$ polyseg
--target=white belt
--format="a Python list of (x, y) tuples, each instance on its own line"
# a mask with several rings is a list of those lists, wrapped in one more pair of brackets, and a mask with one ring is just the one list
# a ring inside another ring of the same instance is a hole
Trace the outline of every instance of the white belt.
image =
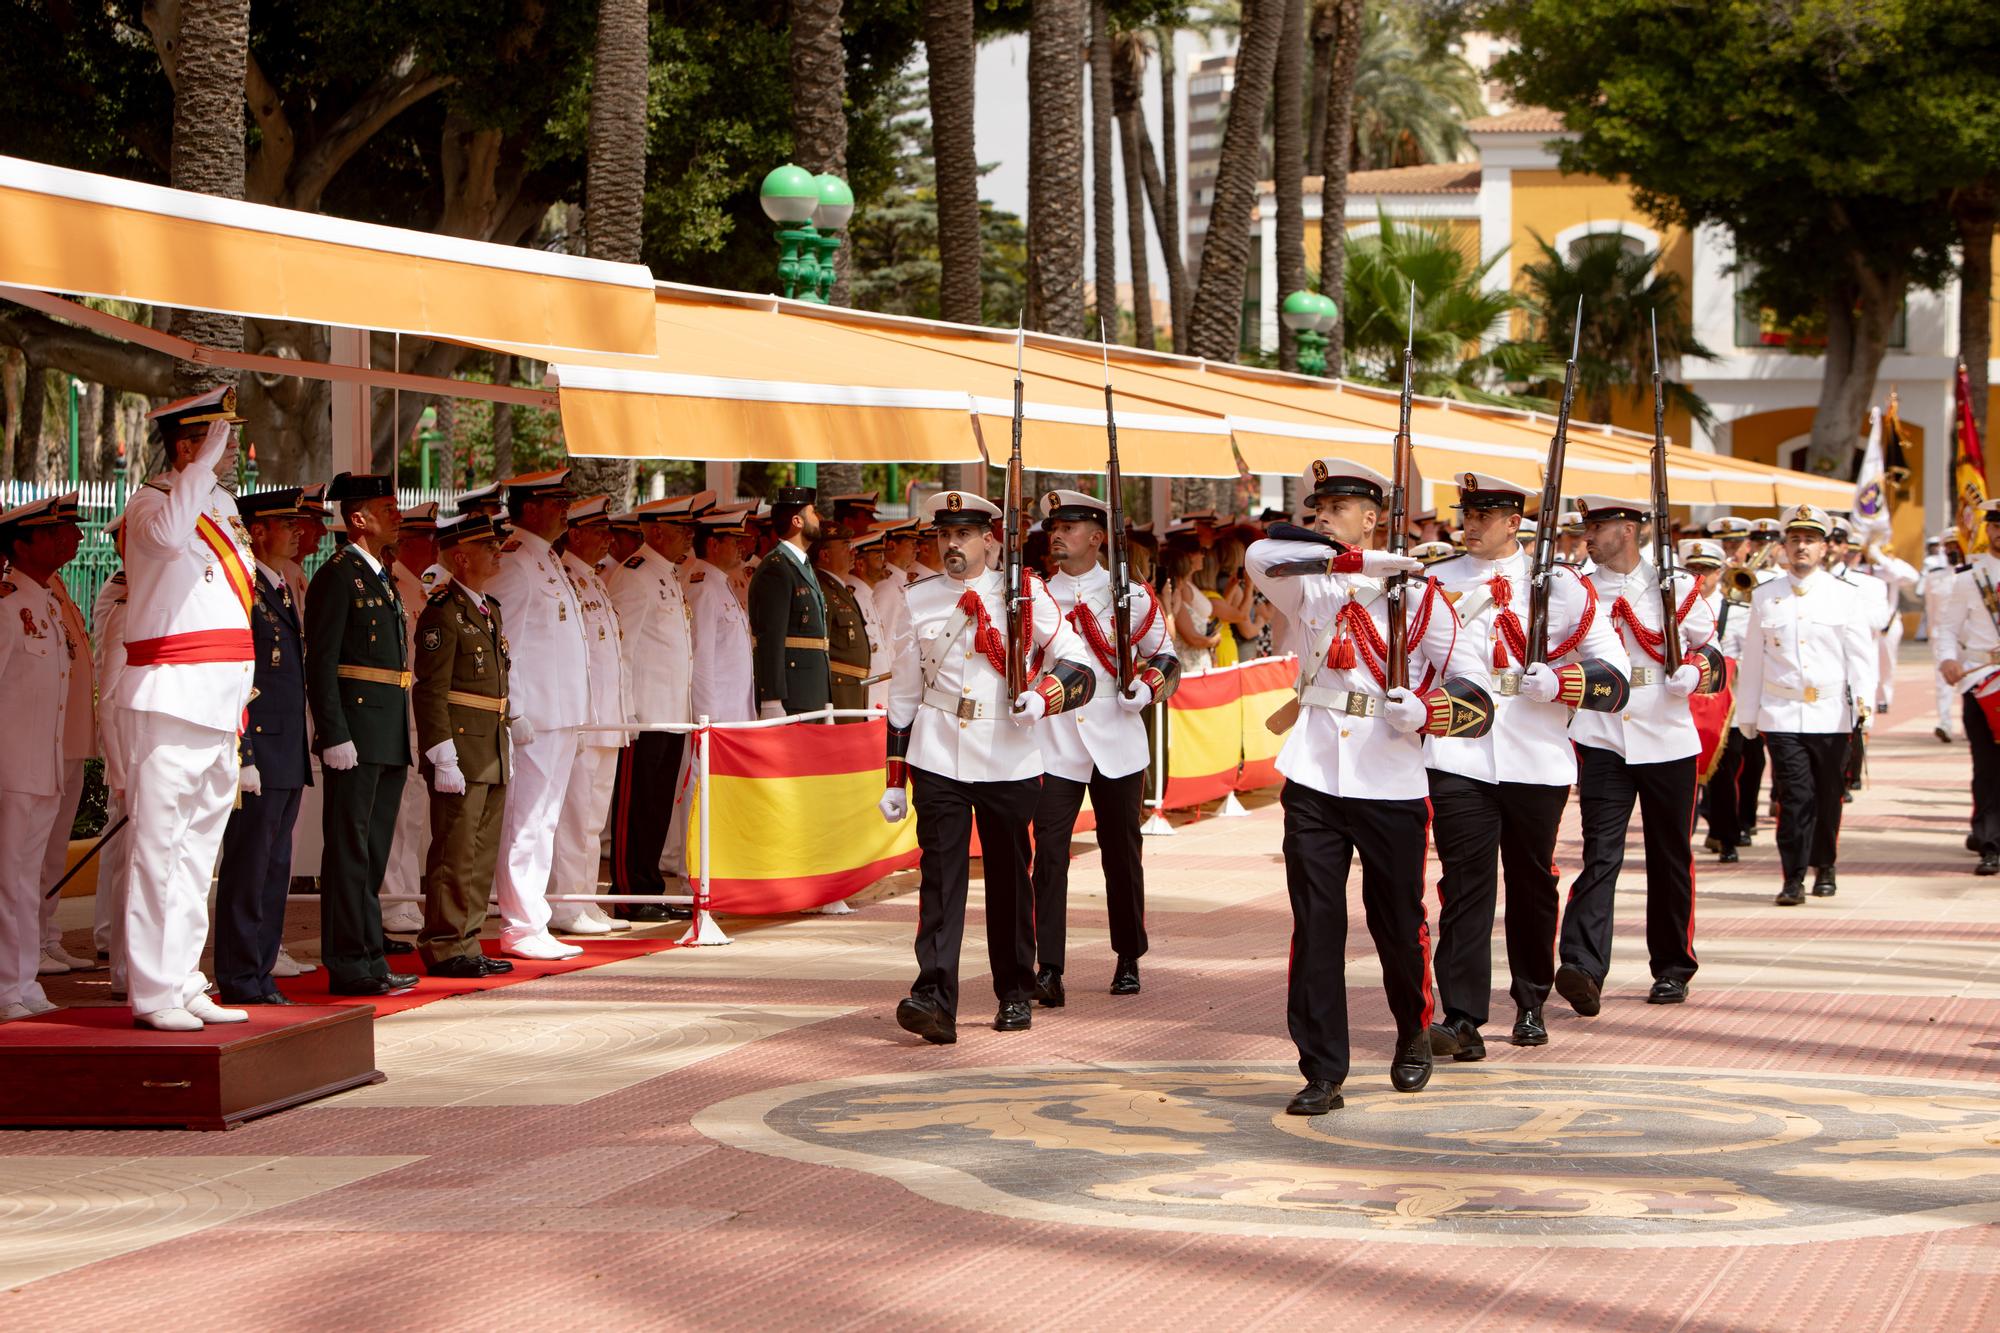
[(1650, 667), (1634, 667), (1630, 670), (1628, 678), (1629, 685), (1634, 688), (1650, 686), (1659, 683), (1661, 673), (1658, 669)]
[(1382, 697), (1358, 691), (1348, 691), (1310, 685), (1299, 691), (1300, 704), (1326, 709), (1349, 716), (1378, 716), (1385, 701)]
[(1798, 701), (1811, 704), (1819, 702), (1822, 696), (1818, 688), (1813, 686), (1802, 687), (1767, 683), (1762, 687), (1765, 694), (1783, 700)]
[(926, 689), (922, 698), (923, 704), (937, 709), (961, 721), (981, 720), (999, 717), (998, 701), (969, 697), (938, 688)]

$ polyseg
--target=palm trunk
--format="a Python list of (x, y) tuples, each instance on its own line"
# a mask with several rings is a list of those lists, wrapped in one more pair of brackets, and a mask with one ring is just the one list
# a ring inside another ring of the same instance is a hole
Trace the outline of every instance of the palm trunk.
[[(514, 408), (512, 404), (496, 403), (492, 405), (492, 425), (491, 429), (494, 477), (507, 477), (515, 474), (513, 451), (515, 428)], [(515, 374), (515, 359), (511, 356), (499, 356), (495, 362), (493, 376), (496, 385), (511, 385)], [(447, 487), (456, 484), (456, 479), (446, 481)]]
[(1340, 304), (1340, 314), (1328, 333), (1327, 360), (1330, 374), (1337, 377), (1344, 371), (1345, 255), (1347, 180), (1352, 157), (1354, 87), (1362, 42), (1363, 0), (1333, 0), (1333, 54), (1328, 70), (1324, 127), (1320, 137), (1322, 165), (1320, 256), (1320, 291)]
[(1325, 128), (1327, 120), (1331, 73), (1337, 27), (1337, 0), (1311, 0), (1309, 27), (1313, 59), (1310, 88), (1311, 92), (1310, 117), (1306, 143), (1306, 175), (1315, 177), (1323, 173)]
[[(795, 162), (811, 171), (846, 177), (847, 127), (845, 108), (845, 52), (842, 40), (842, 0), (790, 0), (791, 32), (790, 37), (791, 85)], [(844, 245), (836, 255), (838, 274), (830, 298), (834, 305), (848, 304), (850, 258)]]
[(1196, 355), (1220, 361), (1235, 361), (1241, 348), (1245, 286), (1252, 239), (1251, 219), (1262, 162), (1262, 126), (1271, 91), (1278, 49), (1286, 22), (1286, 0), (1258, 0), (1244, 5), (1243, 36), (1238, 50), (1234, 96), (1230, 101), (1219, 159), (1215, 197), (1203, 246), (1199, 277), (1190, 315), (1189, 348)]
[(1112, 38), (1105, 0), (1092, 0), (1089, 63), (1091, 118), (1092, 206), (1095, 311), (1106, 338), (1119, 336), (1116, 249), (1116, 198), (1113, 138)]
[[(249, 0), (180, 0), (174, 64), (174, 110), (169, 181), (174, 187), (237, 200), (245, 197), (244, 93), (248, 50)], [(177, 313), (172, 330), (176, 335), (207, 346), (239, 351), (243, 346), (243, 321), (239, 316), (192, 310)], [(236, 371), (181, 361), (175, 367), (175, 396), (189, 396), (237, 379)]]
[(1152, 349), (1156, 339), (1151, 298), (1142, 159), (1143, 106), (1140, 96), (1144, 52), (1135, 36), (1128, 34), (1113, 61), (1113, 110), (1119, 125), (1124, 187), (1135, 346)]
[(1083, 335), (1084, 311), (1082, 284), (1084, 237), (1082, 83), (1085, 41), (1083, 0), (1034, 0), (1031, 16), (1029, 70), (1030, 123), (1029, 138), (1035, 149), (1030, 161), (1028, 236), (1028, 324), (1042, 330), (1072, 337)]
[(1180, 183), (1178, 153), (1177, 75), (1171, 28), (1163, 32), (1159, 50), (1163, 93), (1162, 112), (1161, 160), (1164, 176), (1160, 200), (1155, 202), (1155, 219), (1167, 262), (1173, 350), (1178, 353), (1187, 352), (1190, 297), (1182, 240)]
[[(1273, 117), (1273, 174), (1276, 211), (1276, 298), (1281, 302), (1288, 293), (1306, 288), (1303, 215), (1303, 157), (1302, 92), (1305, 34), (1303, 0), (1275, 0), (1284, 6), (1283, 25), (1276, 57)], [(1294, 332), (1280, 320), (1279, 327), (1280, 368), (1294, 372), (1298, 367), (1298, 345)]]
[(37, 482), (40, 478), (43, 455), (42, 436), (45, 421), (47, 392), (46, 373), (41, 364), (31, 357), (26, 359), (20, 398), (19, 424), (15, 440), (13, 475), (16, 480), (27, 483)]
[(978, 196), (979, 183), (974, 130), (976, 52), (973, 23), (975, 0), (926, 0), (923, 14), (936, 186), (940, 269), (940, 312), (943, 319), (966, 324), (980, 324), (983, 313), (981, 285), (982, 238)]
[(1962, 248), (1959, 307), (1959, 347), (1967, 372), (1972, 412), (1983, 446), (1987, 439), (1988, 367), (1991, 338), (1991, 313), (1996, 201), (1993, 182), (1988, 182), (1977, 190), (1964, 193), (1955, 210)]

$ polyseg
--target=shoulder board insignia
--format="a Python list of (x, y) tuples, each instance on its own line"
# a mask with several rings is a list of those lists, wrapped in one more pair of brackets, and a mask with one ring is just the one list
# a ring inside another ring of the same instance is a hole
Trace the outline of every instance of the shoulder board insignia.
[(703, 582), (706, 576), (705, 572), (698, 571), (689, 576), (688, 582), (691, 584), (697, 584)]
[(418, 576), (421, 583), (427, 588), (436, 582), (436, 572), (427, 570)]
[(121, 569), (116, 572), (111, 576), (110, 581), (119, 584), (123, 584), (127, 581), (125, 572)]
[(428, 600), (433, 603), (442, 603), (450, 599), (452, 591), (451, 585), (446, 585), (430, 592)]
[(1465, 594), (1463, 591), (1455, 591), (1440, 589), (1448, 602), (1455, 606)]
[(643, 567), (645, 563), (644, 554), (635, 554), (627, 559), (624, 563), (624, 567), (631, 569), (638, 569)]

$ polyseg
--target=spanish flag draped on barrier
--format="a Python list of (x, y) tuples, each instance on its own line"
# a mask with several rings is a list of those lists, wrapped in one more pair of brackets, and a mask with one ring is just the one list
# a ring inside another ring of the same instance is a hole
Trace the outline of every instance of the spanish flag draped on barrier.
[(1182, 809), (1237, 792), (1272, 786), (1280, 780), (1274, 763), (1285, 738), (1266, 729), (1265, 720), (1291, 695), (1297, 659), (1283, 656), (1185, 675), (1168, 703), (1168, 726), (1163, 806)]

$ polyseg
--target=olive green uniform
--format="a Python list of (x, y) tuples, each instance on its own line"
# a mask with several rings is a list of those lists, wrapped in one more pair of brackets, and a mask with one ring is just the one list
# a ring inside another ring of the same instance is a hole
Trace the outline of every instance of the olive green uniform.
[(865, 681), (869, 674), (873, 650), (858, 602), (852, 590), (836, 576), (819, 570), (818, 583), (825, 602), (832, 707), (838, 710), (858, 710), (867, 708), (867, 689)]
[(825, 709), (830, 698), (825, 600), (802, 556), (788, 543), (781, 543), (761, 559), (749, 583), (747, 608), (753, 637), (753, 671), (758, 705), (777, 701), (787, 715)]
[[(508, 653), (498, 601), (487, 595), (484, 606), (455, 581), (431, 594), (419, 619), (413, 703), (420, 750), (426, 754), (447, 739), (453, 742), (466, 787), (464, 794), (430, 793), (431, 837), (424, 876), (425, 918), (418, 950), (429, 967), (455, 957), (477, 958), (492, 887), (508, 776), (507, 695)], [(421, 773), (431, 781), (434, 765), (424, 757)]]

